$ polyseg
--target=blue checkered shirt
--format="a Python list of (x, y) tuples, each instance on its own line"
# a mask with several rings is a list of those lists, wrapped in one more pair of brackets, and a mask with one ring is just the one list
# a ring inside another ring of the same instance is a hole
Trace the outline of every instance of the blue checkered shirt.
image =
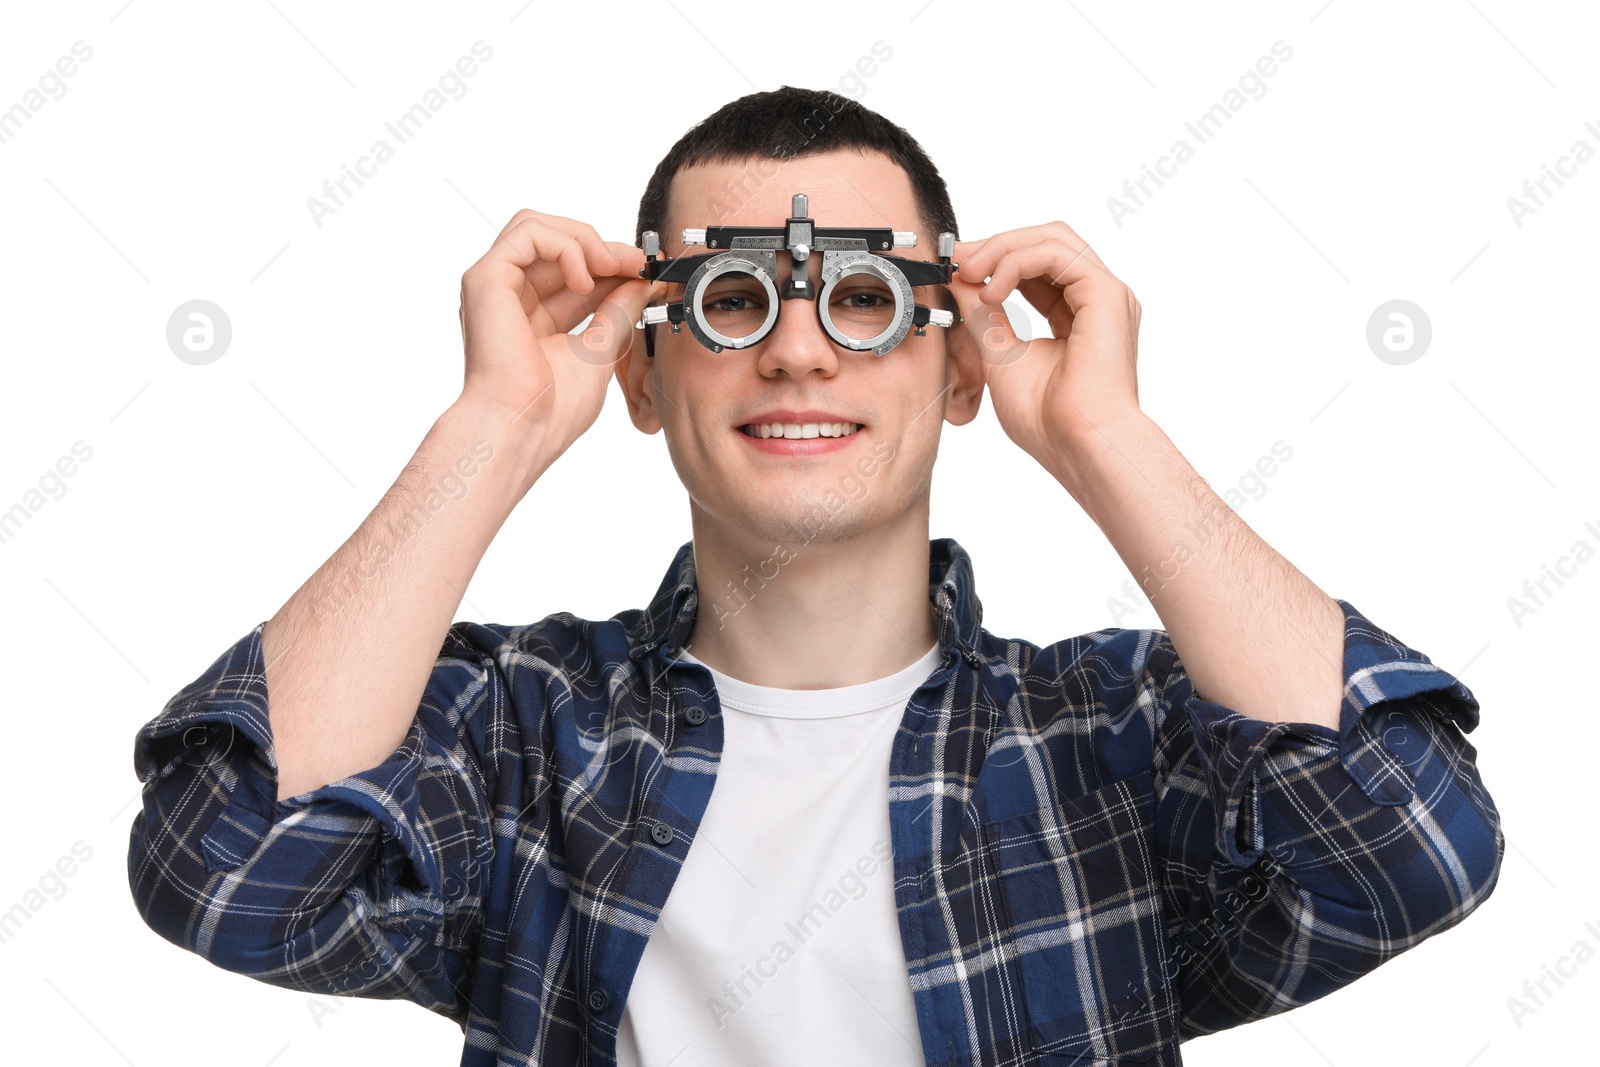
[[(941, 660), (905, 706), (889, 766), (895, 909), (927, 1065), (1180, 1063), (1179, 1042), (1312, 1002), (1464, 918), (1494, 890), (1504, 849), (1497, 811), (1474, 766), (1478, 701), (1455, 677), (1377, 627), (1346, 602), (1340, 728), (1256, 720), (1199, 697), (1164, 630), (1109, 628), (1042, 647), (983, 630), (970, 557), (952, 538), (930, 542), (929, 595), (938, 612)], [(145, 785), (127, 856), (131, 891), (144, 921), (161, 936), (225, 969), (298, 991), (413, 1001), (463, 1028), (463, 1065), (613, 1064), (618, 1024), (635, 970), (705, 812), (722, 752), (723, 722), (710, 670), (680, 659), (698, 604), (692, 542), (681, 546), (649, 606), (593, 622), (563, 612), (526, 627), (456, 623), (449, 631), (406, 739), (375, 767), (279, 802), (259, 627), (241, 639), (135, 735), (135, 769)]]

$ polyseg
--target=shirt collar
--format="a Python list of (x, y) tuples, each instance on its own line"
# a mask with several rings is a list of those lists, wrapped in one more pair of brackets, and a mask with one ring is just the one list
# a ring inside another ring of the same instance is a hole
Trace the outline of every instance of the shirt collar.
[[(976, 594), (971, 557), (953, 538), (930, 539), (929, 596), (939, 615), (939, 643), (944, 652), (956, 651), (971, 663), (982, 654), (979, 646), (983, 606)], [(635, 659), (661, 647), (666, 658), (675, 659), (692, 631), (698, 606), (697, 583), (692, 539), (678, 549), (643, 617), (643, 625), (629, 652)]]

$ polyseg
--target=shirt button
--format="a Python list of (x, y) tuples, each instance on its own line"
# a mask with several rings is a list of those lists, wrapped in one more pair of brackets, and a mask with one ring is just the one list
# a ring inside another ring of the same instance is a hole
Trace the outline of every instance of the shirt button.
[(589, 992), (587, 1002), (590, 1009), (595, 1012), (599, 1012), (604, 1010), (608, 1003), (608, 998), (604, 991), (600, 989), (594, 989)]
[(692, 725), (698, 725), (706, 721), (707, 715), (706, 710), (701, 705), (692, 705), (685, 710), (685, 718), (688, 723)]
[(673, 830), (671, 826), (663, 822), (655, 822), (650, 830), (652, 839), (659, 845), (667, 845), (673, 840)]

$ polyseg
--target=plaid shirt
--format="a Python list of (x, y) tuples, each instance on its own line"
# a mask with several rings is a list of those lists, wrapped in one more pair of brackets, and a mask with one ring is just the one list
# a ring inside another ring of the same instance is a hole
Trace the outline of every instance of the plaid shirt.
[[(1474, 767), (1478, 702), (1456, 678), (1368, 621), (1346, 602), (1341, 728), (1256, 720), (1199, 697), (1164, 630), (1106, 629), (1041, 647), (984, 631), (969, 555), (950, 538), (930, 542), (930, 597), (938, 612), (942, 660), (905, 706), (889, 766), (895, 904), (925, 1062), (946, 1067), (1046, 1062), (1180, 1064), (1179, 1042), (1316, 1000), (1465, 917), (1493, 891), (1504, 849), (1497, 812)], [(681, 546), (650, 605), (595, 622), (560, 613), (521, 628), (458, 623), (451, 627), (406, 740), (379, 765), (279, 803), (259, 627), (230, 649), (135, 736), (135, 767), (146, 788), (130, 834), (129, 881), (140, 915), (160, 936), (225, 968), (271, 984), (325, 994), (408, 999), (455, 1021), (465, 1032), (464, 1065), (613, 1064), (617, 1025), (640, 957), (706, 810), (722, 750), (723, 720), (709, 670), (678, 658), (698, 608), (692, 541)]]

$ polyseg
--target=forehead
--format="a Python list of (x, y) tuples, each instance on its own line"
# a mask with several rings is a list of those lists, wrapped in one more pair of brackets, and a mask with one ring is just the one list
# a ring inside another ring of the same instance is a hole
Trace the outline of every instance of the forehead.
[[(758, 157), (720, 163), (700, 164), (682, 169), (673, 180), (663, 244), (678, 247), (682, 228), (718, 225), (780, 225), (790, 214), (792, 194), (806, 193), (809, 213), (819, 227), (867, 226), (920, 231), (916, 201), (906, 172), (881, 152), (848, 149), (783, 160)], [(932, 236), (919, 233), (919, 246)]]

